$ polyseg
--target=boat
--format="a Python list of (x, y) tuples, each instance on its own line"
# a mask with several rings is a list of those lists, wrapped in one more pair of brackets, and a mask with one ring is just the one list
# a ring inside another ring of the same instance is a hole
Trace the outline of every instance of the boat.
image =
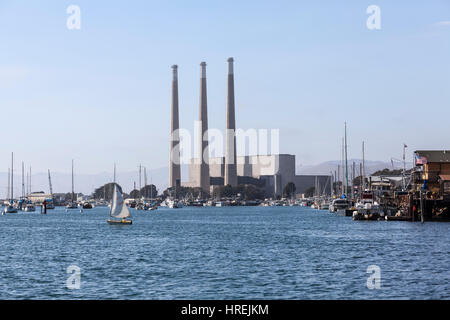
[(18, 211), (18, 210), (11, 202), (11, 204), (5, 207), (4, 212), (5, 213), (17, 213)]
[(82, 208), (85, 209), (92, 209), (93, 207), (91, 203), (89, 202), (85, 202), (82, 204)]
[(50, 170), (48, 168), (48, 176), (49, 184), (50, 198), (45, 199), (46, 207), (47, 210), (50, 210), (55, 209), (55, 206), (53, 198), (53, 190), (52, 186)]
[(167, 207), (170, 208), (182, 208), (183, 206), (182, 202), (177, 200), (167, 200)]
[(382, 216), (384, 219), (384, 212), (381, 212), (381, 208), (379, 204), (374, 200), (374, 196), (372, 192), (366, 190), (362, 193), (360, 201), (356, 205), (356, 209), (353, 213), (353, 220), (378, 220)]
[(78, 204), (74, 202), (72, 202), (66, 205), (66, 209), (78, 209)]
[(223, 207), (225, 205), (223, 201), (217, 201), (215, 204), (216, 207)]
[(11, 163), (11, 170), (9, 174), (8, 175), (8, 200), (5, 208), (3, 212), (3, 214), (10, 213), (17, 213), (18, 211), (17, 207), (14, 204), (13, 185), (13, 170), (14, 156), (12, 152)]
[(74, 164), (73, 166), (74, 161), (72, 159), (72, 195), (71, 204), (70, 202), (67, 206), (66, 204), (66, 210), (69, 209), (78, 209), (78, 206), (76, 202), (75, 202), (74, 185)]
[(323, 202), (319, 204), (319, 210), (329, 210), (329, 202), (325, 201), (323, 201)]
[(149, 211), (157, 210), (158, 208), (158, 207), (157, 203), (152, 201), (153, 202), (147, 203), (145, 204), (144, 209), (144, 210)]
[(336, 213), (336, 212), (349, 209), (350, 205), (348, 200), (346, 199), (334, 199), (329, 207), (329, 212)]
[(114, 185), (114, 190), (111, 208), (110, 211), (110, 219), (107, 220), (107, 223), (111, 225), (132, 225), (131, 215), (129, 210), (127, 206), (125, 205), (123, 197), (121, 193), (118, 189), (116, 185)]
[(54, 209), (55, 209), (55, 207), (54, 202), (52, 198), (48, 198), (47, 200), (46, 198), (46, 206), (47, 210)]
[(141, 211), (146, 210), (146, 206), (145, 203), (141, 202), (139, 203), (137, 203), (137, 205), (135, 207), (136, 210)]
[(36, 210), (35, 206), (31, 203), (27, 203), (23, 210), (25, 212), (35, 212)]

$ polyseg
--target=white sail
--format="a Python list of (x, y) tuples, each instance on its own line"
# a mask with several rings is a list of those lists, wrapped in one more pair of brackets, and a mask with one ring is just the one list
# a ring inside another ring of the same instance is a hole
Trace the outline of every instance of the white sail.
[(126, 218), (131, 217), (131, 215), (129, 211), (127, 206), (125, 205), (123, 197), (121, 193), (118, 189), (116, 185), (114, 187), (114, 192), (112, 202), (111, 211), (110, 213), (111, 217), (118, 218)]

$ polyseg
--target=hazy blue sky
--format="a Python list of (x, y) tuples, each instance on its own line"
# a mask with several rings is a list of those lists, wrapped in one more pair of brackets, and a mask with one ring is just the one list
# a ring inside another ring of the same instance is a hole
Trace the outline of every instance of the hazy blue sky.
[[(348, 121), (350, 158), (360, 157), (361, 141), (366, 140), (368, 159), (389, 161), (391, 157), (401, 158), (402, 142), (409, 144), (409, 149), (450, 149), (450, 0), (410, 1), (185, 1), (10, 1), (0, 0), (0, 69), (1, 145), (0, 172), (8, 169), (10, 151), (16, 152), (18, 169), (21, 160), (33, 165), (34, 171), (70, 171), (70, 159), (76, 158), (78, 172), (89, 173), (110, 170), (116, 161), (120, 170), (134, 170), (140, 162), (150, 168), (167, 166), (170, 116), (171, 64), (179, 64), (180, 125), (191, 130), (198, 116), (199, 62), (207, 61), (209, 116), (209, 126), (224, 129), (226, 97), (226, 59), (232, 55), (235, 59), (237, 126), (241, 128), (280, 128), (281, 152), (296, 154), (298, 163), (311, 164), (339, 158), (344, 121)], [(366, 8), (373, 3), (381, 7), (382, 29), (371, 31), (366, 28)], [(81, 7), (81, 30), (68, 30), (66, 9), (71, 3)]]

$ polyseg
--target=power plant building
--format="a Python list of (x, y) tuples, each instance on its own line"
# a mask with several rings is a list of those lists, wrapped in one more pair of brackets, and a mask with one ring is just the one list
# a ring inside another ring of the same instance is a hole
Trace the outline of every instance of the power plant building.
[[(226, 108), (225, 157), (209, 158), (208, 128), (206, 62), (201, 62), (200, 68), (199, 134), (197, 159), (191, 159), (189, 166), (189, 181), (181, 183), (184, 186), (201, 188), (203, 192), (211, 194), (215, 187), (226, 185), (234, 186), (244, 184), (253, 184), (264, 190), (267, 197), (275, 197), (282, 196), (284, 187), (290, 182), (295, 184), (297, 194), (303, 194), (308, 188), (319, 185), (321, 194), (331, 194), (332, 177), (324, 175), (296, 175), (295, 168), (295, 155), (286, 154), (243, 156), (236, 156), (236, 130), (234, 84), (234, 58), (228, 58), (227, 99)], [(173, 68), (172, 89), (170, 163), (170, 188), (180, 184), (180, 165), (173, 160), (179, 160), (179, 136), (176, 132), (179, 127), (178, 104), (178, 80), (177, 67), (176, 64)]]
[[(316, 185), (316, 178), (322, 194), (331, 194), (332, 177), (325, 175), (296, 175), (295, 162), (295, 155), (284, 154), (273, 155), (237, 156), (237, 184), (251, 184), (256, 185), (263, 189), (267, 197), (273, 197), (282, 196), (283, 189), (289, 182), (293, 182), (296, 187), (296, 193), (300, 195), (305, 193), (307, 189)], [(225, 185), (225, 157), (217, 157), (209, 159), (211, 193), (214, 187)], [(193, 161), (189, 166), (189, 182), (183, 183), (184, 186), (195, 187), (199, 187), (200, 183), (195, 179), (198, 175), (198, 166)]]

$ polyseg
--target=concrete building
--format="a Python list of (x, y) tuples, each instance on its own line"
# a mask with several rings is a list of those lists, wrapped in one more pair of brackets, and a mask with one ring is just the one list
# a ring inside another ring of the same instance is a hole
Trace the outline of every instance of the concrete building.
[[(211, 193), (215, 187), (224, 185), (253, 184), (262, 188), (265, 192), (267, 197), (274, 197), (281, 196), (286, 183), (292, 182), (296, 185), (296, 194), (303, 194), (308, 188), (313, 187), (318, 183), (323, 194), (331, 194), (332, 177), (323, 175), (296, 175), (295, 168), (295, 156), (287, 154), (247, 156), (237, 157), (236, 150), (235, 94), (234, 89), (234, 58), (228, 58), (228, 66), (226, 120), (226, 126), (225, 157), (209, 158), (207, 97), (206, 62), (201, 62), (200, 67), (199, 139), (198, 157), (192, 160), (189, 166), (189, 182), (183, 182), (183, 186), (200, 187), (205, 193)], [(178, 126), (178, 98), (177, 69), (174, 65), (172, 92), (172, 133)], [(170, 170), (171, 186), (177, 185), (179, 180), (179, 167), (172, 163), (172, 157), (179, 157), (179, 153), (174, 156), (172, 152), (179, 143), (179, 137), (174, 137), (171, 141), (171, 164)]]
[(227, 185), (236, 186), (238, 182), (237, 175), (237, 170), (236, 163), (237, 159), (236, 150), (236, 134), (235, 111), (234, 81), (233, 58), (229, 58), (228, 61), (227, 103), (226, 116), (226, 125), (225, 164), (225, 171), (224, 184)]
[(169, 187), (181, 186), (180, 152), (179, 147), (180, 140), (179, 133), (179, 114), (178, 91), (178, 69), (177, 65), (172, 65), (172, 94), (171, 117), (170, 146), (170, 152), (169, 175)]
[(27, 200), (29, 200), (33, 203), (35, 204), (37, 203), (39, 204), (44, 202), (44, 200), (53, 198), (51, 194), (46, 194), (42, 192), (36, 192), (28, 195), (27, 196)]
[[(331, 193), (332, 177), (325, 175), (296, 175), (295, 168), (295, 155), (285, 154), (277, 155), (237, 156), (237, 184), (255, 184), (262, 188), (265, 192), (267, 197), (271, 197), (282, 196), (283, 190), (287, 183), (292, 182), (296, 185), (296, 193), (299, 195), (304, 194), (308, 188), (314, 187), (317, 179), (322, 193), (330, 195)], [(209, 163), (211, 192), (215, 186), (225, 185), (225, 157), (211, 158)], [(195, 178), (199, 176), (198, 167), (195, 163), (191, 163), (189, 167), (189, 182), (182, 184), (186, 186), (195, 187), (199, 185), (199, 181)]]

